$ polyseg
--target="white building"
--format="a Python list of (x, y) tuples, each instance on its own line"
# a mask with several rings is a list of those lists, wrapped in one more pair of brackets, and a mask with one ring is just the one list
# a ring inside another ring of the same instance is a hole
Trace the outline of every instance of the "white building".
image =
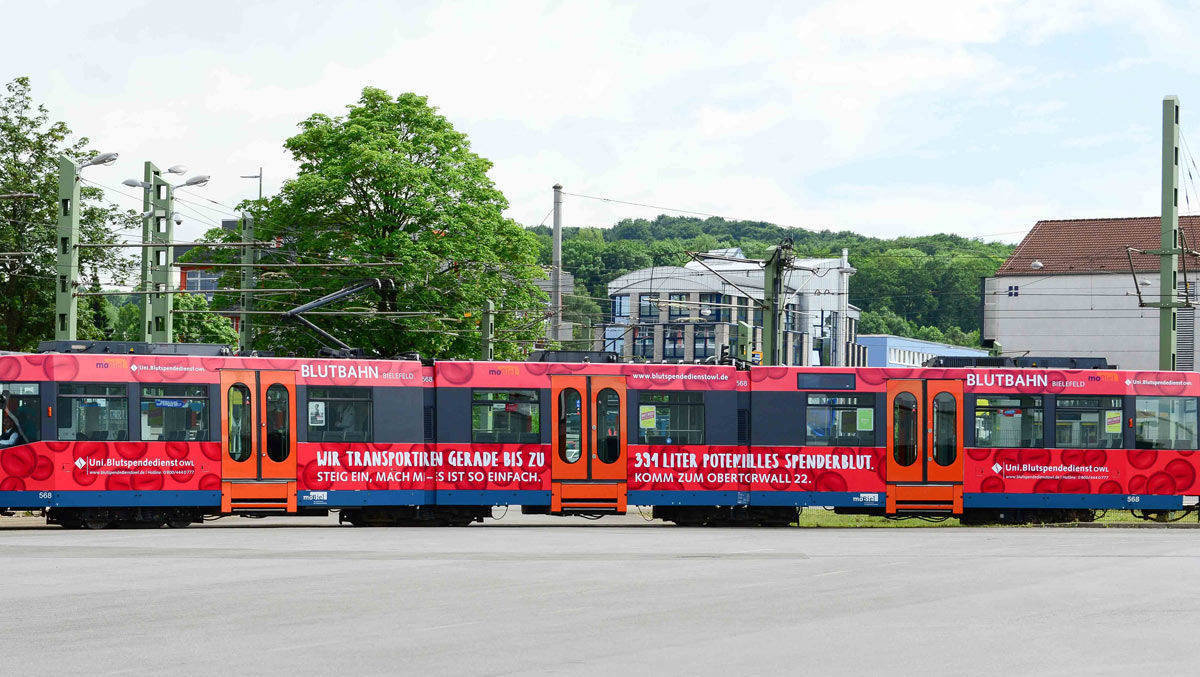
[[(1126, 247), (1149, 250), (1160, 248), (1160, 217), (1124, 218), (1039, 221), (994, 276), (983, 280), (982, 338), (996, 340), (1005, 356), (1103, 357), (1123, 369), (1158, 369), (1158, 309), (1138, 306), (1138, 289), (1146, 301), (1158, 301), (1159, 257), (1134, 254), (1132, 275)], [(1195, 369), (1196, 312), (1189, 307), (1178, 312), (1177, 369)], [(1180, 226), (1189, 247), (1196, 248), (1200, 241), (1200, 216), (1180, 217)], [(1187, 279), (1194, 286), (1200, 279), (1200, 261), (1189, 259)], [(1179, 287), (1183, 289), (1183, 265), (1181, 261)]]
[[(703, 264), (693, 261), (681, 267), (661, 266), (633, 271), (610, 282), (607, 290), (611, 305), (610, 323), (596, 328), (594, 349), (617, 352), (627, 359), (691, 362), (719, 355), (721, 346), (730, 344), (739, 321), (753, 326), (752, 344), (761, 350), (762, 307), (764, 275), (762, 261), (747, 261), (739, 248), (710, 251)], [(823, 352), (831, 364), (847, 364), (847, 353), (857, 357), (863, 351), (853, 343), (860, 311), (848, 303), (849, 277), (855, 272), (843, 251), (843, 258), (797, 259), (784, 277), (785, 299), (783, 356), (786, 364), (821, 364)], [(825, 350), (818, 350), (823, 338)]]

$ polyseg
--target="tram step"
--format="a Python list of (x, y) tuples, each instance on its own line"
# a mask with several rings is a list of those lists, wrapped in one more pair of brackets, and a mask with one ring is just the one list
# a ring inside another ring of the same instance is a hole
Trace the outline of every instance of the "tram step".
[(611, 511), (616, 514), (624, 514), (626, 510), (626, 487), (625, 483), (552, 482), (551, 513), (561, 513), (576, 510), (594, 511), (598, 510)]
[(292, 513), (297, 512), (296, 482), (240, 482), (222, 481), (222, 512), (227, 513), (244, 509), (275, 509)]
[(962, 484), (924, 484), (920, 485), (904, 484), (892, 484), (888, 486), (886, 508), (889, 515), (904, 512), (942, 512), (954, 514), (962, 514)]

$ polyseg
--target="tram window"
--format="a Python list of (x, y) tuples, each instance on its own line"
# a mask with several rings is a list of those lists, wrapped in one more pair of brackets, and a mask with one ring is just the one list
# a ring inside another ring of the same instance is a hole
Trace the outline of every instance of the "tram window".
[(1017, 396), (977, 395), (975, 402), (976, 447), (1009, 448), (1040, 447), (1044, 445), (1043, 426), (1043, 406), (1041, 396)]
[(1146, 449), (1197, 449), (1197, 405), (1195, 397), (1139, 397), (1135, 399), (1136, 408), (1135, 435), (1136, 447)]
[(604, 388), (597, 394), (596, 401), (597, 435), (597, 457), (600, 462), (608, 464), (616, 462), (620, 456), (621, 404), (621, 397), (614, 389)]
[(1055, 423), (1055, 434), (1056, 446), (1062, 448), (1099, 448), (1114, 449), (1123, 447), (1123, 412), (1122, 399), (1118, 397), (1060, 397), (1056, 400)]
[(41, 409), (41, 400), (39, 394), (39, 385), (35, 383), (0, 383), (0, 394), (3, 398), (3, 410), (0, 414), (0, 447), (5, 447), (40, 441), (39, 413)]
[(640, 444), (664, 444), (669, 445), (704, 444), (705, 431), (704, 408), (702, 393), (696, 392), (653, 392), (643, 391), (640, 396), (638, 411), (638, 425)]
[(169, 384), (169, 385), (142, 386), (141, 399), (141, 441), (181, 440), (194, 441), (210, 441), (209, 420), (209, 401), (206, 385), (192, 385)]
[(242, 462), (248, 460), (252, 454), (253, 416), (253, 403), (249, 389), (245, 384), (235, 383), (229, 387), (226, 397), (227, 402), (228, 450), (231, 461)]
[(287, 387), (276, 382), (267, 389), (265, 404), (266, 450), (269, 459), (276, 462), (282, 462), (288, 458), (290, 451), (290, 399)]
[(540, 441), (540, 408), (537, 390), (473, 390), (472, 395), (472, 443), (536, 443)]
[(909, 392), (899, 392), (893, 401), (893, 455), (896, 462), (902, 466), (909, 466), (916, 462), (918, 457), (918, 438), (917, 401), (915, 396)]
[(307, 391), (308, 421), (309, 442), (372, 442), (372, 397), (370, 388), (356, 387), (309, 387)]
[(71, 440), (111, 441), (128, 439), (128, 403), (126, 385), (120, 384), (64, 383), (59, 386), (57, 409), (58, 440)]
[(573, 388), (565, 388), (559, 392), (558, 451), (560, 458), (567, 463), (574, 463), (582, 459), (583, 445), (582, 400), (578, 391)]
[(933, 449), (933, 459), (939, 466), (950, 466), (957, 458), (957, 430), (958, 422), (956, 397), (948, 392), (941, 392), (934, 397), (932, 405)]
[(807, 430), (807, 444), (817, 446), (875, 446), (875, 396), (870, 394), (855, 395), (810, 393), (807, 397), (806, 424)]

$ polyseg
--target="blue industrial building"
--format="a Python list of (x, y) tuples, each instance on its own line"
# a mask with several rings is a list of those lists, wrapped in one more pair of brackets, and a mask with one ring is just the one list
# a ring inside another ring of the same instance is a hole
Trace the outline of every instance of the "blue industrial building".
[(858, 335), (856, 342), (867, 348), (866, 367), (919, 367), (931, 358), (939, 356), (988, 356), (988, 351), (980, 348), (971, 348), (891, 335)]

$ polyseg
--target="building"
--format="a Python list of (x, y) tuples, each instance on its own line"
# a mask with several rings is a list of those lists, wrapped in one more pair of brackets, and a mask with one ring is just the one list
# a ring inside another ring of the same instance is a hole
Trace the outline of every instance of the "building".
[[(213, 300), (214, 292), (218, 287), (218, 280), (224, 274), (201, 261), (184, 262), (179, 260), (185, 254), (195, 248), (190, 246), (177, 246), (172, 248), (174, 255), (173, 261), (179, 272), (179, 290), (204, 295), (207, 301), (211, 304)], [(240, 221), (236, 219), (222, 219), (221, 224), (222, 229), (241, 234)], [(239, 318), (233, 311), (220, 313), (230, 318), (236, 331), (239, 324)], [(193, 258), (205, 258), (203, 256)]]
[(944, 356), (957, 357), (985, 357), (990, 354), (988, 350), (883, 334), (875, 335), (859, 335), (855, 341), (866, 349), (866, 358), (862, 366), (891, 368), (918, 367), (922, 366), (931, 358)]
[[(752, 326), (752, 345), (761, 351), (763, 318), (763, 262), (747, 260), (739, 248), (709, 251), (701, 262), (694, 261), (682, 266), (660, 266), (633, 271), (608, 283), (607, 293), (611, 307), (610, 322), (595, 328), (593, 349), (617, 352), (625, 359), (661, 362), (690, 362), (718, 356), (721, 347), (735, 341), (739, 321)], [(848, 303), (849, 278), (854, 272), (844, 250), (842, 258), (797, 259), (784, 278), (784, 328), (783, 358), (785, 364), (853, 364), (863, 353), (854, 343), (859, 311)]]
[[(1160, 257), (1141, 254), (1127, 255), (1127, 246), (1147, 251), (1160, 248), (1160, 217), (1144, 217), (1039, 221), (994, 276), (984, 279), (982, 293), (982, 338), (995, 341), (1004, 356), (1102, 357), (1123, 369), (1158, 369), (1159, 310), (1139, 306), (1138, 293), (1147, 301), (1158, 301)], [(1192, 307), (1178, 310), (1177, 369), (1192, 370), (1196, 365), (1196, 313)], [(1197, 248), (1200, 243), (1200, 216), (1180, 216), (1179, 221), (1185, 247)], [(1181, 256), (1179, 279), (1179, 287), (1183, 290), (1185, 278), (1192, 288), (1200, 279), (1200, 259)]]

